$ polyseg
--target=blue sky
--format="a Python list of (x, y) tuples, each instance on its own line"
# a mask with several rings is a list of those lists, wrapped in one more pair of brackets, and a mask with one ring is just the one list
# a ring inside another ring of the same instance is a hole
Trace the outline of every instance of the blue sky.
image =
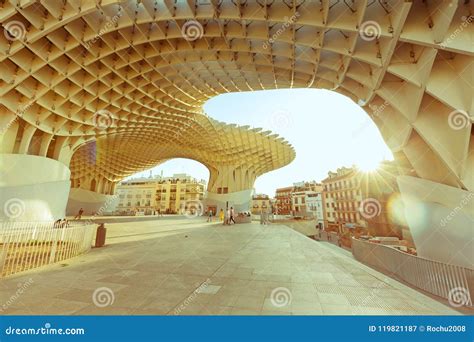
[[(256, 193), (265, 193), (273, 196), (276, 188), (290, 185), (295, 182), (306, 180), (320, 181), (326, 177), (328, 171), (344, 166), (358, 165), (365, 169), (376, 166), (377, 162), (384, 159), (392, 159), (392, 154), (384, 142), (376, 126), (362, 109), (350, 99), (337, 93), (325, 90), (307, 89), (289, 89), (223, 94), (209, 100), (204, 106), (204, 111), (211, 117), (224, 122), (263, 128), (275, 132), (282, 136), (294, 146), (296, 153), (296, 159), (287, 166), (260, 176), (255, 183)], [(183, 159), (173, 159), (152, 169), (153, 174), (160, 174), (162, 170), (165, 176), (175, 173), (187, 173), (197, 178), (208, 179), (209, 175), (207, 168), (195, 161)], [(139, 175), (149, 175), (148, 170)]]

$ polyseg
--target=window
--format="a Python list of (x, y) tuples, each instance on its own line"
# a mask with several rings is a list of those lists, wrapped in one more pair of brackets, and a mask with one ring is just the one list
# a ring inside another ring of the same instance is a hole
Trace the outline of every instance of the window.
[(228, 193), (228, 189), (229, 188), (225, 187), (223, 189), (223, 194), (227, 194)]

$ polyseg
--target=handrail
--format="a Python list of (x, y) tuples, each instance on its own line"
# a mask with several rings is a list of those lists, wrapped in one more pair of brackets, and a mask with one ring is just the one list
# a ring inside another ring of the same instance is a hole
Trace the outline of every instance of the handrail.
[(454, 296), (463, 296), (463, 300), (461, 304), (467, 306), (473, 306), (472, 299), (474, 295), (474, 270), (472, 269), (445, 263), (405, 253), (393, 247), (352, 238), (352, 253), (357, 260), (365, 264), (389, 273), (410, 284), (427, 292), (452, 301)]
[(0, 231), (0, 277), (6, 276), (20, 272), (65, 260), (84, 253), (90, 250), (95, 230), (95, 224), (78, 223), (74, 223), (68, 226), (59, 227), (53, 222), (4, 222)]

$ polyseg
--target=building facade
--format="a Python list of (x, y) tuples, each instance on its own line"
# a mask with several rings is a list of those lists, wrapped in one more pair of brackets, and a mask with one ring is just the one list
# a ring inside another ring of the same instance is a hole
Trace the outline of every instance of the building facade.
[(267, 212), (268, 213), (272, 212), (272, 205), (271, 200), (268, 195), (264, 194), (257, 194), (252, 197), (251, 213), (255, 215), (259, 215), (260, 214), (262, 210)]
[(156, 212), (174, 214), (181, 212), (190, 202), (199, 203), (204, 199), (206, 182), (203, 180), (197, 180), (186, 174), (175, 174), (171, 177), (162, 177), (133, 179), (121, 182), (117, 189), (119, 196), (119, 202), (117, 207), (117, 211), (124, 212), (146, 214), (152, 214)]
[(322, 190), (318, 192), (314, 191), (307, 193), (306, 198), (307, 209), (311, 212), (312, 216), (316, 221), (316, 226), (321, 229), (325, 228), (324, 221), (324, 217), (323, 198), (322, 200), (323, 195)]
[(280, 188), (276, 189), (275, 200), (275, 206), (274, 213), (280, 215), (290, 215), (292, 212), (292, 196), (293, 186), (289, 186), (289, 187)]
[(291, 196), (292, 200), (292, 212), (293, 216), (298, 217), (316, 218), (317, 215), (316, 210), (316, 194), (322, 192), (322, 185), (314, 181), (309, 182), (304, 182), (294, 183), (292, 192)]
[(327, 178), (322, 181), (323, 187), (324, 223), (326, 229), (343, 233), (349, 230), (357, 228), (367, 228), (367, 222), (361, 214), (359, 209), (362, 203), (361, 186), (361, 179), (362, 173), (355, 167), (341, 167), (335, 172), (329, 172)]

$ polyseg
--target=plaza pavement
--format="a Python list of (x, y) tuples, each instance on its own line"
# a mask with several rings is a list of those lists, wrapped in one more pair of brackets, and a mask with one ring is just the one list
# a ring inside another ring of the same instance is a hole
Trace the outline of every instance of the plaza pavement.
[(226, 226), (216, 223), (206, 223), (204, 218), (164, 217), (153, 220), (107, 224), (107, 246), (92, 249), (89, 253), (61, 263), (23, 273), (0, 280), (0, 309), (3, 314), (36, 315), (129, 315), (318, 315), (425, 315), (460, 314), (455, 310), (352, 259), (350, 254), (326, 243), (314, 241), (280, 223), (262, 227), (257, 223)]

